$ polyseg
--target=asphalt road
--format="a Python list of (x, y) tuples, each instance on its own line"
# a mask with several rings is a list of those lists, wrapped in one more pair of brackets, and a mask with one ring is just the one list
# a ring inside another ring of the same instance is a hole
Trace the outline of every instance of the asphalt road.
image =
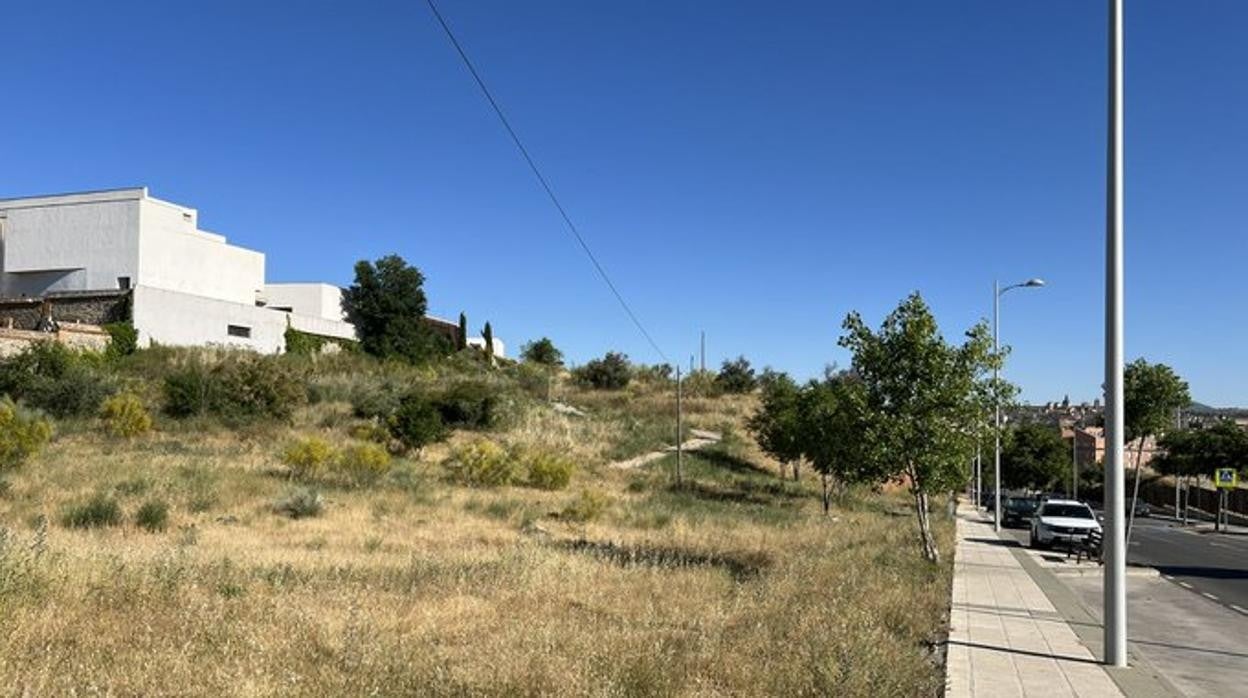
[(1248, 535), (1239, 534), (1215, 533), (1203, 527), (1199, 529), (1179, 526), (1172, 520), (1153, 518), (1136, 521), (1128, 555), (1128, 563), (1154, 567), (1168, 580), (1188, 590), (1229, 607), (1241, 614), (1248, 615)]
[[(1206, 527), (1180, 527), (1172, 519), (1158, 518), (1136, 519), (1128, 556), (1128, 564), (1154, 567), (1171, 583), (1229, 608), (1239, 614), (1248, 616), (1248, 535), (1241, 533), (1230, 534), (1209, 532)], [(1013, 537), (1025, 546), (1028, 542), (1028, 529), (1007, 529)]]

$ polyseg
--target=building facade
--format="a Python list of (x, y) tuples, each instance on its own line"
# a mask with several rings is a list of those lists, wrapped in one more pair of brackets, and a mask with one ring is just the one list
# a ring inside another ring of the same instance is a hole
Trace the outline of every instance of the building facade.
[(150, 196), (146, 187), (0, 200), (0, 296), (6, 299), (59, 298), (104, 291), (118, 291), (130, 293), (130, 313), (141, 344), (241, 346), (264, 352), (282, 351), (286, 327), (328, 337), (354, 339), (354, 329), (341, 314), (341, 290), (326, 284), (265, 284), (265, 254), (229, 244), (224, 236), (198, 228), (198, 211)]

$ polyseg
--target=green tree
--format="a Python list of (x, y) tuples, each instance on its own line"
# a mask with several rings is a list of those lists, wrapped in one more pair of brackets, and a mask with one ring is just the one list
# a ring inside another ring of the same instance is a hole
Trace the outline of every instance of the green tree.
[(491, 324), (487, 321), (484, 326), (482, 334), (485, 355), (492, 364), (494, 360), (494, 339)]
[(832, 487), (840, 494), (848, 484), (887, 479), (888, 474), (880, 469), (885, 460), (871, 458), (867, 450), (872, 444), (862, 436), (869, 430), (864, 384), (851, 373), (842, 373), (817, 381), (812, 381), (803, 388), (798, 398), (798, 445), (802, 455), (821, 476), (823, 510), (826, 515), (830, 508)]
[(1070, 467), (1070, 451), (1058, 430), (1049, 426), (1035, 423), (1023, 423), (1007, 432), (1002, 451), (1002, 482), (1005, 487), (1044, 490), (1050, 489), (1055, 482), (1060, 482)]
[(1137, 442), (1133, 490), (1126, 534), (1129, 542), (1134, 516), (1135, 503), (1138, 498), (1141, 465), (1145, 443), (1148, 438), (1162, 435), (1173, 423), (1178, 410), (1191, 404), (1188, 385), (1166, 364), (1151, 364), (1141, 358), (1126, 365), (1124, 372), (1124, 411), (1125, 439)]
[(754, 369), (743, 355), (734, 360), (725, 360), (722, 364), (720, 372), (716, 375), (715, 382), (725, 393), (745, 393), (753, 391), (757, 385)]
[(781, 477), (785, 468), (791, 464), (795, 481), (799, 478), (799, 463), (802, 455), (799, 413), (799, 400), (801, 393), (798, 386), (787, 374), (777, 373), (763, 388), (759, 407), (749, 419), (747, 425), (762, 450), (781, 464)]
[(546, 337), (542, 338), (525, 344), (521, 351), (521, 358), (526, 362), (533, 363), (552, 368), (563, 366), (563, 353), (558, 350), (550, 339)]
[(582, 384), (599, 389), (624, 389), (631, 380), (632, 371), (627, 357), (624, 353), (608, 352), (600, 359), (594, 359), (573, 371), (573, 377)]
[(1248, 433), (1232, 421), (1219, 420), (1210, 425), (1170, 431), (1163, 435), (1157, 442), (1161, 454), (1149, 464), (1160, 473), (1177, 477), (1195, 477), (1212, 476), (1215, 469), (1231, 467), (1243, 470), (1248, 464)]
[(424, 323), (427, 301), (423, 288), (424, 277), (418, 269), (410, 266), (398, 255), (390, 255), (371, 263), (362, 259), (355, 266), (355, 281), (343, 294), (343, 309), (359, 335), (361, 348), (367, 353), (380, 357), (398, 357), (413, 362), (422, 362), (449, 350), (446, 340), (432, 332)]
[(926, 303), (917, 292), (902, 302), (884, 321), (878, 332), (870, 330), (857, 313), (851, 313), (844, 322), (845, 333), (838, 342), (853, 352), (852, 371), (861, 382), (864, 423), (859, 438), (864, 458), (873, 477), (900, 480), (908, 485), (915, 507), (922, 553), (928, 561), (937, 562), (940, 555), (930, 528), (929, 510), (930, 494), (952, 491), (966, 482), (968, 464), (974, 452), (976, 421), (981, 419), (984, 374), (1000, 359), (992, 354), (990, 336), (984, 322), (971, 328), (964, 343), (955, 347), (944, 340)]
[(461, 312), (459, 316), (459, 327), (456, 339), (456, 351), (462, 351), (467, 348), (468, 328), (468, 321), (465, 313)]

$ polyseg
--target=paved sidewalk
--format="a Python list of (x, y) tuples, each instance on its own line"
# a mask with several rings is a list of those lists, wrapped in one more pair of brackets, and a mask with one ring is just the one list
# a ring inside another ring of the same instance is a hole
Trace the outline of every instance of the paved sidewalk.
[(1000, 698), (1013, 696), (1080, 697), (1124, 695), (1011, 551), (1011, 545), (997, 536), (991, 525), (968, 507), (960, 507), (958, 513), (950, 633), (948, 644), (946, 697), (955, 698), (974, 696)]

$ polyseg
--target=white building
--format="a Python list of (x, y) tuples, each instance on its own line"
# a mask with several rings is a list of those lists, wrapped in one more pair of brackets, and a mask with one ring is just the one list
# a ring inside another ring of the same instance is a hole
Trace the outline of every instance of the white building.
[(145, 187), (105, 191), (0, 200), (0, 297), (36, 297), (74, 291), (132, 290), (132, 317), (143, 347), (155, 342), (171, 345), (238, 345), (269, 353), (283, 350), (286, 326), (323, 336), (354, 339), (354, 328), (344, 319), (340, 305), (341, 289), (325, 284), (265, 284), (265, 254), (228, 244), (223, 236), (199, 229), (197, 210), (152, 198)]

